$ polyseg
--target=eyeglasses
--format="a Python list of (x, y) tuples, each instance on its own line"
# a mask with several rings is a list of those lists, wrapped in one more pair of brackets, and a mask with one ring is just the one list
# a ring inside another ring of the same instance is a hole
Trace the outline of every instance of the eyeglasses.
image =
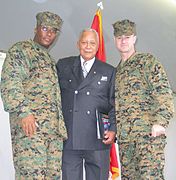
[(41, 26), (41, 30), (44, 32), (48, 32), (53, 33), (55, 34), (59, 32), (56, 28), (54, 28), (46, 26)]
[(80, 41), (81, 44), (85, 46), (89, 46), (93, 47), (97, 45), (96, 42), (92, 41)]

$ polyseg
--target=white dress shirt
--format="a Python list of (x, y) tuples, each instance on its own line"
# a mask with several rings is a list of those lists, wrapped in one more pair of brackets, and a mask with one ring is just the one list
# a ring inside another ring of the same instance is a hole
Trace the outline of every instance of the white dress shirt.
[[(84, 60), (82, 56), (80, 56), (81, 61), (81, 65), (84, 72), (84, 68), (88, 74), (95, 60), (95, 56), (93, 59), (86, 61)], [(84, 66), (83, 64), (84, 62)]]

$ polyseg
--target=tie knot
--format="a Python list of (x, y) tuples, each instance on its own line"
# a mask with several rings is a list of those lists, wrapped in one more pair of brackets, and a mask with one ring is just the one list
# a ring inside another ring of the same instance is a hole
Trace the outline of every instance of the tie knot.
[(87, 65), (87, 61), (84, 61), (83, 64), (85, 67)]

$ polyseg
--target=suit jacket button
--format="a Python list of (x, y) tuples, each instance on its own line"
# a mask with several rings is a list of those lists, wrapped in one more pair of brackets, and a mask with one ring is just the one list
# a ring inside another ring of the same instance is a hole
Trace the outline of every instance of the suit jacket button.
[(78, 91), (76, 89), (75, 94), (78, 94)]
[(72, 110), (72, 109), (70, 109), (69, 111), (71, 114)]
[(88, 91), (85, 93), (88, 95), (90, 95), (90, 92)]
[(90, 111), (87, 111), (88, 116), (90, 113)]

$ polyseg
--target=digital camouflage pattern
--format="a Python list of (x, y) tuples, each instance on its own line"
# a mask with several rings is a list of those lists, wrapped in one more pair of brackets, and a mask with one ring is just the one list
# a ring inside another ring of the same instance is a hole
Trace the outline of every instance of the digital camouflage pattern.
[(128, 36), (133, 34), (136, 35), (136, 27), (135, 23), (129, 20), (125, 19), (125, 20), (115, 22), (113, 25), (114, 31), (114, 36), (116, 37), (124, 35)]
[(164, 180), (163, 174), (164, 162), (164, 148), (166, 143), (165, 136), (155, 137), (157, 138), (151, 137), (151, 130), (153, 125), (156, 124), (166, 127), (168, 126), (169, 121), (173, 115), (174, 107), (172, 92), (165, 72), (162, 65), (157, 61), (155, 57), (147, 53), (136, 53), (124, 62), (122, 60), (117, 67), (115, 90), (115, 105), (116, 107), (117, 131), (119, 142), (121, 163), (122, 167), (122, 180)]
[[(61, 108), (60, 89), (58, 85), (58, 80), (56, 72), (55, 61), (50, 56), (45, 48), (30, 40), (22, 42), (18, 42), (10, 48), (8, 52), (2, 68), (1, 91), (2, 98), (4, 105), (4, 109), (9, 112), (10, 118), (10, 123), (15, 171), (16, 169), (16, 179), (49, 179), (47, 180), (56, 179), (60, 176), (61, 159), (61, 155), (63, 140), (67, 138), (67, 135), (62, 113)], [(30, 138), (25, 135), (20, 124), (20, 119), (30, 114), (33, 114), (38, 125), (36, 134)]]
[(57, 29), (58, 33), (60, 31), (62, 26), (63, 22), (61, 18), (61, 17), (56, 14), (46, 11), (47, 12), (39, 12), (36, 16), (37, 22), (37, 26), (49, 26), (53, 28)]

